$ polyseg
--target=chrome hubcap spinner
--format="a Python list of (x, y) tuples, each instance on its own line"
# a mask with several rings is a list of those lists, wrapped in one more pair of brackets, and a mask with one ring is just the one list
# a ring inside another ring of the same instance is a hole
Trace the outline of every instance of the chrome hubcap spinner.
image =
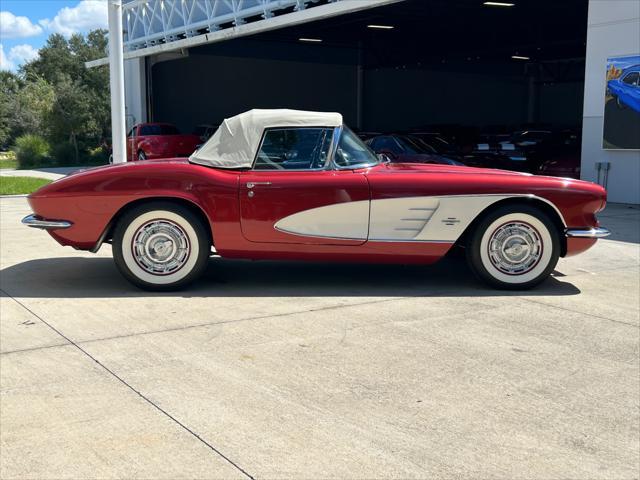
[(536, 229), (527, 223), (514, 221), (505, 224), (497, 228), (491, 236), (488, 246), (489, 258), (493, 266), (502, 272), (511, 275), (518, 275), (526, 273), (533, 269), (538, 263), (542, 255), (543, 247), (540, 235)]
[(167, 219), (155, 219), (144, 224), (134, 233), (132, 244), (132, 254), (137, 264), (146, 271), (155, 275), (166, 275), (174, 273), (184, 266), (190, 255), (190, 244), (187, 235), (179, 225)]

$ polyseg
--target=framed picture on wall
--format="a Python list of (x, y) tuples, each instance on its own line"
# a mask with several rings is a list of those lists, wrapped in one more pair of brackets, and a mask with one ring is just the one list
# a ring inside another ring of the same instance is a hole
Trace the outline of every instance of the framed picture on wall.
[(639, 55), (619, 57), (611, 57), (607, 59), (603, 138), (603, 148), (615, 150), (640, 150), (640, 53)]

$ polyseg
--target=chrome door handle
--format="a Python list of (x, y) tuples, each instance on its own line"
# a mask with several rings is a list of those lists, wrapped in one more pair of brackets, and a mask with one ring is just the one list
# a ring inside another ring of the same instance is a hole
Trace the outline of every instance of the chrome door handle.
[(265, 181), (267, 182), (247, 182), (246, 185), (247, 188), (250, 189), (254, 188), (255, 186), (264, 185), (271, 185), (271, 182)]

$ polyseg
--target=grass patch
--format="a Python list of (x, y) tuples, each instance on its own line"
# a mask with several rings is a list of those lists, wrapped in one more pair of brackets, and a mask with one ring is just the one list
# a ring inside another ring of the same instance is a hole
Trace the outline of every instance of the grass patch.
[(51, 180), (32, 177), (14, 177), (2, 176), (0, 179), (0, 195), (9, 195), (28, 194), (47, 184), (51, 183)]
[(15, 152), (11, 151), (5, 152), (0, 152), (0, 169), (17, 169), (18, 163), (16, 157)]

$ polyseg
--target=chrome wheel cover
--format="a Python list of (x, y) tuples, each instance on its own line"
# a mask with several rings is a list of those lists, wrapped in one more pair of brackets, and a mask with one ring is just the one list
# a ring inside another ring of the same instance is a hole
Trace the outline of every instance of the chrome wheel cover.
[(182, 228), (175, 222), (165, 219), (154, 219), (140, 226), (134, 233), (131, 248), (132, 254), (137, 264), (146, 271), (155, 275), (169, 275), (175, 273), (183, 267), (189, 258), (191, 249), (188, 236)]
[(539, 262), (543, 252), (543, 245), (540, 234), (533, 226), (524, 222), (512, 221), (502, 225), (493, 232), (488, 242), (488, 254), (492, 265), (501, 272), (510, 275), (520, 275), (531, 271)]

